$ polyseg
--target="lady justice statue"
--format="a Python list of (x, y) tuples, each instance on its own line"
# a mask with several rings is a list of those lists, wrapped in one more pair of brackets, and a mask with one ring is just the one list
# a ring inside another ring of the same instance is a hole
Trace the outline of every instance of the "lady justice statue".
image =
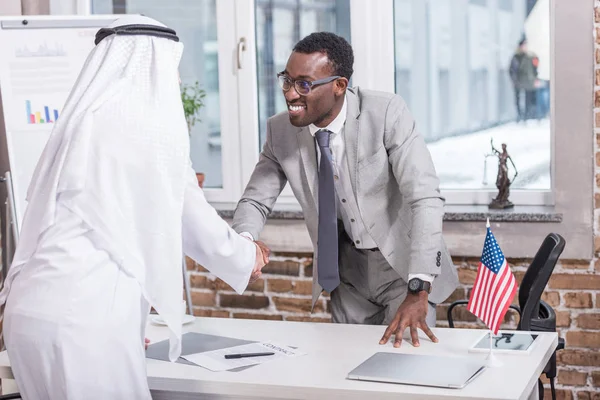
[[(501, 152), (494, 147), (493, 143), (493, 139), (491, 139), (492, 154), (486, 155), (486, 159), (489, 156), (494, 156), (498, 157), (498, 170), (496, 182), (496, 186), (498, 189), (498, 196), (489, 204), (489, 208), (496, 209), (504, 209), (513, 207), (515, 205), (508, 200), (510, 186), (514, 181), (519, 173), (512, 159), (508, 153), (506, 144), (503, 143)], [(508, 172), (508, 162), (509, 160), (514, 170), (514, 175), (512, 179), (509, 179)]]

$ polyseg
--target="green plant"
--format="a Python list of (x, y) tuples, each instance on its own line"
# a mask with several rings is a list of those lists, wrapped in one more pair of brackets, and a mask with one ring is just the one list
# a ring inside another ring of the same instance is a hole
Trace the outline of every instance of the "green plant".
[(207, 93), (200, 87), (197, 80), (193, 85), (187, 84), (182, 84), (181, 96), (186, 120), (188, 127), (188, 133), (191, 133), (192, 128), (196, 122), (199, 122), (198, 113), (200, 109), (205, 105), (203, 100)]

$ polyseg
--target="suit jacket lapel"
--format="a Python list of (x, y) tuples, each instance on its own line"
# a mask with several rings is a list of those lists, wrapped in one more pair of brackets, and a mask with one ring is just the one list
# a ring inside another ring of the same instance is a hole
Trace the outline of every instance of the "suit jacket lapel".
[(345, 148), (350, 176), (350, 180), (355, 194), (356, 196), (357, 187), (356, 183), (358, 166), (357, 162), (358, 156), (358, 146), (359, 124), (358, 117), (360, 113), (359, 102), (358, 96), (350, 89), (347, 90), (347, 115), (344, 130), (344, 134)]
[(314, 137), (310, 133), (308, 127), (304, 127), (297, 132), (298, 147), (299, 147), (304, 172), (307, 179), (309, 190), (315, 202), (315, 208), (318, 203), (318, 186), (317, 155), (315, 146), (316, 146)]

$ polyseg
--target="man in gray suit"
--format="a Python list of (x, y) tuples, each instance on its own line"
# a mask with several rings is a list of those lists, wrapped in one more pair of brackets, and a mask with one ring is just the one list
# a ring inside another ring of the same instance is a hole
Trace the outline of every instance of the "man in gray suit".
[(285, 69), (277, 76), (289, 109), (268, 119), (266, 142), (249, 182), (234, 214), (233, 229), (253, 239), (258, 237), (280, 193), (288, 182), (302, 209), (306, 225), (315, 250), (313, 274), (313, 306), (323, 289), (331, 294), (331, 310), (334, 323), (388, 324), (380, 343), (384, 345), (394, 333), (394, 347), (400, 346), (404, 329), (410, 328), (413, 345), (418, 345), (417, 327), (421, 329), (434, 341), (438, 340), (427, 326), (435, 324), (435, 306), (447, 298), (457, 286), (457, 273), (442, 239), (443, 206), (444, 200), (439, 191), (439, 182), (428, 150), (404, 101), (397, 95), (347, 87), (353, 71), (353, 50), (347, 41), (333, 33), (322, 32), (309, 35), (296, 44)]

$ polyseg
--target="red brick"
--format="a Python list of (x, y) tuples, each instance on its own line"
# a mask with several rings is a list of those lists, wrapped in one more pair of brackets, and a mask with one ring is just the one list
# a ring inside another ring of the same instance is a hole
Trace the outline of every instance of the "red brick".
[[(584, 289), (595, 290), (600, 288), (600, 275), (588, 274), (555, 274), (550, 278), (549, 287), (553, 289), (567, 289), (586, 290)], [(596, 238), (600, 240), (600, 236)]]
[(571, 319), (570, 312), (568, 311), (557, 311), (556, 314), (556, 323), (557, 327), (569, 327), (571, 324)]
[(308, 278), (312, 278), (313, 274), (313, 261), (312, 257), (302, 263), (304, 272), (304, 276)]
[(600, 85), (600, 70), (597, 69), (596, 71), (595, 82), (596, 85)]
[(260, 309), (268, 307), (270, 303), (269, 298), (265, 296), (261, 295), (244, 295), (224, 294), (220, 294), (220, 307), (236, 308), (255, 309)]
[(578, 391), (577, 394), (577, 399), (580, 400), (600, 400), (600, 392), (598, 391), (594, 392), (584, 391)]
[(565, 349), (557, 352), (557, 358), (558, 362), (562, 365), (585, 366), (596, 366), (600, 365), (600, 351), (591, 351), (575, 349), (569, 349), (568, 347)]
[(289, 316), (284, 319), (287, 321), (308, 322), (327, 323), (331, 323), (331, 318), (319, 317), (303, 317), (293, 316)]
[(550, 306), (555, 307), (556, 307), (560, 305), (560, 294), (557, 292), (549, 292), (547, 291), (542, 294), (542, 300), (549, 304)]
[(246, 290), (246, 291), (259, 292), (263, 293), (265, 289), (265, 280), (263, 279), (259, 279), (254, 282), (249, 284)]
[[(311, 312), (312, 302), (312, 298), (299, 298), (277, 297), (273, 297), (273, 300), (278, 311), (282, 311), (303, 313), (307, 313)], [(313, 312), (317, 313), (324, 312), (324, 307), (321, 301), (317, 301)]]
[[(296, 280), (298, 281), (294, 281), (293, 293), (295, 294), (302, 295), (311, 295), (312, 293), (312, 280)], [(329, 294), (328, 293), (327, 296), (323, 296), (328, 298)]]
[(475, 281), (477, 273), (477, 270), (464, 268), (459, 268), (457, 272), (458, 272), (459, 279), (460, 283), (468, 285), (472, 285)]
[(466, 298), (465, 288), (458, 288), (443, 302), (449, 304), (450, 304), (458, 300), (465, 300)]
[(282, 275), (291, 276), (299, 276), (299, 272), (300, 266), (299, 262), (290, 260), (278, 261), (274, 260), (269, 262), (262, 270), (263, 273), (270, 274)]
[(600, 64), (600, 49), (596, 49), (596, 64)]
[(561, 369), (558, 374), (558, 383), (563, 385), (576, 386), (585, 386), (586, 384), (588, 373), (569, 369)]
[[(598, 209), (599, 207), (600, 209), (600, 193), (595, 193), (595, 204), (594, 208)], [(597, 135), (597, 139), (600, 143), (600, 139), (600, 134)], [(598, 260), (596, 260), (596, 265), (598, 265)], [(596, 271), (600, 271), (600, 269), (596, 268)], [(600, 112), (596, 115), (600, 116)], [(598, 147), (600, 147), (600, 144), (599, 142)], [(599, 127), (600, 129), (600, 126)]]
[(212, 292), (202, 292), (192, 291), (191, 294), (193, 306), (198, 306), (205, 307), (210, 306), (216, 306), (216, 294)]
[(210, 279), (210, 277), (206, 275), (190, 274), (189, 278), (190, 282), (190, 286), (193, 288), (215, 290), (216, 284), (214, 279)]
[(577, 318), (577, 326), (584, 329), (595, 329), (600, 330), (600, 313), (588, 313), (584, 314), (580, 314)]
[(201, 309), (196, 308), (192, 311), (194, 311), (194, 315), (198, 317), (206, 317), (225, 318), (229, 318), (230, 316), (229, 312), (224, 310)]
[(270, 292), (274, 292), (281, 293), (290, 292), (293, 288), (293, 283), (291, 280), (281, 279), (268, 279), (267, 284), (267, 290)]
[(597, 294), (596, 295), (596, 300), (595, 302), (596, 308), (600, 308), (600, 293), (599, 293)]
[(564, 301), (566, 306), (570, 308), (592, 308), (592, 297), (590, 293), (583, 293), (577, 292), (579, 293), (570, 292), (572, 293), (567, 293), (563, 295)]
[(596, 7), (594, 11), (594, 15), (595, 15), (594, 19), (596, 23), (600, 23), (600, 8)]
[(265, 314), (253, 313), (234, 313), (232, 318), (245, 319), (267, 320), (273, 320), (280, 321), (284, 318), (280, 315)]
[[(600, 236), (596, 236), (594, 239), (594, 250), (597, 256), (600, 252)], [(599, 187), (600, 189), (600, 174), (598, 174), (596, 175), (596, 179), (597, 187)]]
[(598, 332), (588, 331), (569, 331), (566, 335), (566, 346), (575, 347), (600, 348), (600, 335)]
[[(573, 395), (571, 391), (570, 390), (556, 389), (556, 399), (559, 400), (573, 400)], [(544, 399), (552, 399), (552, 397), (550, 389), (545, 389), (544, 392)]]
[(596, 108), (600, 107), (600, 91), (596, 91), (595, 94), (595, 106)]
[(596, 370), (598, 371), (592, 371), (592, 383), (594, 387), (599, 388), (600, 388), (600, 370)]
[(185, 260), (186, 262), (186, 269), (190, 271), (195, 271), (196, 269), (196, 264), (194, 260), (188, 257), (187, 256)]

